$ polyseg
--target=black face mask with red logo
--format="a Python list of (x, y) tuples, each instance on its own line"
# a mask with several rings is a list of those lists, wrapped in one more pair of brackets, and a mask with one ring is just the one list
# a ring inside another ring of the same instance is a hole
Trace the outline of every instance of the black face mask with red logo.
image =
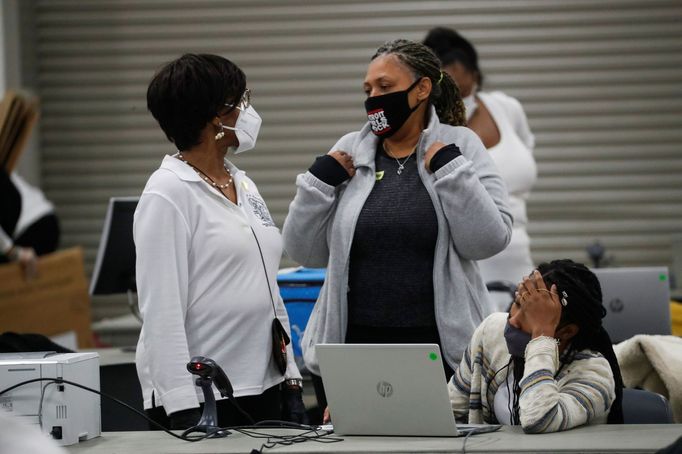
[(419, 106), (421, 101), (413, 108), (409, 107), (408, 93), (417, 85), (421, 78), (419, 78), (409, 87), (406, 90), (398, 91), (378, 96), (368, 97), (365, 102), (365, 106), (372, 131), (376, 135), (382, 138), (387, 138), (393, 135), (400, 129), (410, 116)]

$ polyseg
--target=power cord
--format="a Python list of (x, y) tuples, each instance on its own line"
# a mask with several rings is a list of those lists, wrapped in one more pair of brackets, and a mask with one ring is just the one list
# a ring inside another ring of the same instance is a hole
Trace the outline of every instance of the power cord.
[(199, 437), (183, 437), (176, 434), (150, 418), (145, 414), (117, 398), (80, 384), (60, 378), (35, 378), (18, 383), (10, 387), (0, 391), (0, 396), (14, 389), (27, 384), (43, 381), (48, 381), (51, 382), (43, 387), (43, 392), (41, 393), (40, 412), (42, 415), (42, 404), (44, 397), (44, 391), (47, 385), (53, 384), (60, 384), (65, 383), (99, 395), (111, 400), (127, 408), (145, 419), (158, 428), (164, 431), (175, 438), (193, 442), (202, 440), (214, 434), (214, 430)]
[[(275, 448), (277, 446), (287, 446), (307, 441), (313, 441), (321, 443), (336, 443), (344, 440), (338, 437), (327, 437), (333, 432), (326, 430), (321, 430), (318, 428), (312, 428), (302, 433), (290, 435), (277, 435), (250, 431), (244, 428), (233, 428), (231, 429), (253, 438), (266, 438), (267, 441), (263, 443), (259, 449), (252, 449), (249, 454), (262, 454), (263, 450)], [(281, 427), (287, 427), (285, 425)]]
[(466, 454), (466, 444), (470, 436), (471, 436), (474, 434), (476, 434), (476, 430), (473, 430), (466, 434), (466, 435), (464, 438), (462, 446), (462, 454)]
[[(327, 430), (323, 431), (311, 426), (294, 423), (286, 421), (272, 420), (261, 421), (250, 426), (238, 426), (222, 428), (217, 428), (200, 436), (177, 435), (162, 425), (151, 419), (147, 415), (115, 397), (80, 384), (60, 378), (36, 378), (34, 379), (26, 380), (0, 391), (0, 396), (21, 386), (35, 382), (48, 381), (42, 388), (39, 406), (39, 421), (42, 428), (42, 410), (46, 387), (53, 384), (68, 384), (96, 394), (111, 400), (127, 408), (142, 417), (156, 427), (174, 437), (185, 441), (196, 442), (212, 437), (216, 433), (227, 430), (234, 430), (252, 438), (268, 438), (258, 450), (254, 449), (250, 453), (261, 454), (264, 449), (269, 449), (279, 445), (285, 446), (307, 441), (314, 441), (324, 443), (342, 442), (343, 438), (333, 437), (326, 437), (333, 432)], [(270, 428), (287, 428), (305, 430), (301, 433), (290, 435), (269, 434), (252, 431), (252, 429), (267, 429)], [(238, 410), (244, 413), (242, 409), (237, 406)]]
[(43, 411), (43, 405), (45, 392), (46, 388), (52, 384), (56, 384), (55, 383), (54, 381), (50, 381), (43, 386), (41, 390), (41, 394), (40, 398), (38, 414), (39, 425), (42, 429), (43, 425), (42, 419)]
[(492, 425), (484, 427), (471, 429), (466, 435), (463, 440), (462, 449), (462, 454), (466, 454), (466, 444), (468, 440), (472, 435), (488, 433), (494, 432), (500, 429), (502, 425)]
[(228, 395), (228, 399), (236, 409), (240, 412), (242, 416), (244, 416), (249, 423), (253, 425), (256, 425), (256, 423), (248, 413), (244, 410), (241, 407), (236, 400), (232, 394)]

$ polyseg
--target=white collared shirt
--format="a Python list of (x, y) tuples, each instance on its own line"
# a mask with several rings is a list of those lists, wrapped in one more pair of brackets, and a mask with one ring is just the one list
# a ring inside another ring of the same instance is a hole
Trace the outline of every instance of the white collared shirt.
[[(198, 355), (210, 357), (224, 369), (234, 388), (234, 396), (257, 395), (283, 380), (272, 360), (271, 333), (273, 311), (259, 248), (253, 233), (257, 236), (266, 266), (270, 287), (280, 321), (289, 329), (288, 318), (276, 284), (276, 277), (282, 250), (281, 236), (253, 182), (226, 159), (225, 163), (234, 178), (238, 203), (233, 203), (201, 179), (191, 167), (174, 157), (166, 156), (161, 166), (148, 180), (135, 212), (134, 229), (137, 257), (137, 284), (140, 310), (144, 321), (137, 349), (136, 362), (146, 408), (163, 405), (167, 414), (197, 406), (204, 396), (185, 367), (191, 357)], [(300, 378), (290, 345), (287, 378)], [(221, 398), (216, 390), (216, 399)]]

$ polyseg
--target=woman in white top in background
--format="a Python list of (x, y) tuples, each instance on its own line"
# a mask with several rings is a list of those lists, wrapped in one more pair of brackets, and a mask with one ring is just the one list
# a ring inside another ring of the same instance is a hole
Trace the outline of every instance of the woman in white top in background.
[[(485, 282), (500, 281), (517, 282), (524, 276), (528, 275), (533, 268), (530, 250), (530, 239), (526, 229), (528, 221), (526, 210), (526, 201), (537, 176), (537, 168), (533, 157), (534, 137), (530, 130), (524, 111), (519, 101), (499, 91), (491, 92), (481, 91), (483, 77), (478, 65), (477, 52), (471, 43), (452, 29), (440, 27), (430, 30), (424, 42), (440, 58), (443, 68), (458, 84), (466, 107), (467, 126), (476, 132), (490, 153), (509, 192), (509, 204), (514, 220), (511, 241), (505, 250), (490, 258), (478, 262), (481, 273)], [(511, 299), (505, 294), (492, 294), (493, 302), (498, 309), (506, 311)]]
[[(202, 396), (186, 366), (193, 356), (209, 356), (225, 371), (231, 382), (236, 401), (255, 421), (284, 418), (301, 423), (306, 417), (301, 395), (301, 378), (289, 344), (287, 363), (278, 364), (274, 353), (271, 329), (275, 313), (288, 331), (288, 318), (275, 280), (282, 251), (282, 239), (253, 181), (226, 158), (227, 153), (238, 153), (254, 148), (261, 120), (251, 105), (244, 73), (235, 64), (220, 56), (187, 54), (164, 66), (151, 81), (147, 94), (148, 108), (178, 152), (164, 158), (159, 169), (149, 178), (135, 212), (134, 235), (137, 256), (136, 271), (140, 310), (143, 324), (136, 352), (136, 364), (146, 411), (156, 422), (174, 429), (185, 429), (198, 423)], [(250, 422), (214, 389), (220, 427), (246, 424)]]
[(53, 205), (39, 188), (27, 183), (16, 171), (8, 175), (5, 169), (0, 169), (0, 264), (8, 262), (18, 262), (24, 270), (25, 277), (29, 279), (37, 276), (37, 257), (54, 252), (58, 247), (60, 232), (59, 224)]

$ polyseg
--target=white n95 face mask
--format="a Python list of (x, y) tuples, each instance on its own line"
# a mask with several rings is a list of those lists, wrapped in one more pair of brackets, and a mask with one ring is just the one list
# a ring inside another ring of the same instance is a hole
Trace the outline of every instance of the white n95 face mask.
[(254, 148), (256, 143), (262, 120), (260, 116), (252, 106), (250, 106), (245, 109), (238, 108), (240, 111), (239, 115), (234, 127), (224, 126), (221, 128), (233, 130), (239, 142), (238, 148), (234, 149), (234, 153), (237, 154)]
[(466, 120), (469, 121), (478, 107), (475, 95), (477, 91), (477, 85), (474, 85), (471, 90), (470, 94), (462, 99), (463, 103), (464, 103), (466, 116)]
[(467, 121), (470, 120), (476, 110), (477, 110), (478, 106), (474, 95), (473, 94), (462, 99), (465, 107), (466, 117)]

